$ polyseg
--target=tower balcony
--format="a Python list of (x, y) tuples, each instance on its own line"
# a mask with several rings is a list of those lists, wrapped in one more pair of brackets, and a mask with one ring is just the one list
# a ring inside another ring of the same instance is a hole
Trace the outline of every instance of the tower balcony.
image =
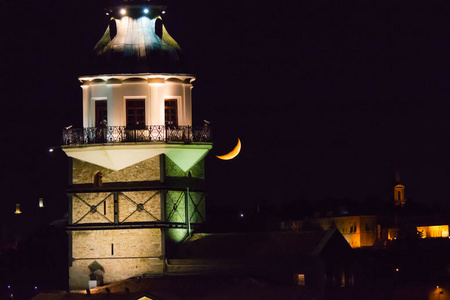
[(149, 125), (134, 129), (124, 126), (91, 127), (85, 128), (67, 128), (63, 130), (63, 145), (99, 144), (112, 143), (140, 142), (191, 143), (196, 143), (211, 142), (211, 131), (209, 126), (200, 126), (196, 127), (188, 126), (175, 126), (153, 125)]

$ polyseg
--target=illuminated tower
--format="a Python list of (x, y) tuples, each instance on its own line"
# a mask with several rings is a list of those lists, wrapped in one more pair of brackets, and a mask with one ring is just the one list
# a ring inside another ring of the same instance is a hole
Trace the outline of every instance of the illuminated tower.
[(66, 128), (63, 135), (64, 141), (63, 150), (71, 160), (71, 183), (68, 190), (69, 200), (69, 254), (71, 259), (69, 269), (69, 284), (71, 289), (84, 289), (97, 284), (108, 283), (143, 274), (163, 274), (165, 258), (174, 246), (190, 234), (191, 230), (205, 220), (204, 177), (204, 158), (212, 147), (208, 126), (192, 127), (192, 103), (191, 90), (195, 76), (182, 73), (179, 46), (168, 33), (162, 21), (165, 7), (152, 1), (136, 0), (110, 1), (107, 10), (110, 21), (104, 35), (95, 46), (90, 74), (79, 77), (83, 93), (83, 129)]
[(403, 207), (406, 203), (404, 192), (405, 187), (401, 184), (400, 183), (400, 177), (398, 172), (396, 172), (396, 180), (394, 188), (394, 204), (397, 206)]

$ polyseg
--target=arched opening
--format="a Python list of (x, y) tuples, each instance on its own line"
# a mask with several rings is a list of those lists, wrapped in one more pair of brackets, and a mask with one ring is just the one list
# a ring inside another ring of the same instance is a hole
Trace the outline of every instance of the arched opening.
[(102, 187), (103, 183), (102, 181), (103, 175), (101, 172), (97, 172), (94, 177), (94, 186), (97, 187)]
[(163, 31), (163, 25), (162, 20), (158, 18), (158, 19), (155, 20), (155, 34), (161, 39), (162, 39)]
[(117, 26), (116, 21), (112, 18), (109, 22), (110, 39), (112, 40), (117, 34)]
[(103, 280), (105, 271), (103, 267), (96, 261), (92, 262), (88, 267), (90, 271), (89, 278), (89, 288), (94, 288), (98, 286), (102, 286), (103, 284)]

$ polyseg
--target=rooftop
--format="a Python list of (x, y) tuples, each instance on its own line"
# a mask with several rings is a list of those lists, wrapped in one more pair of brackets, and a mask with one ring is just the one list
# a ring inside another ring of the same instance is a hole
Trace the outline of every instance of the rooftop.
[(123, 299), (132, 300), (148, 299), (157, 300), (166, 300), (197, 299), (201, 300), (212, 299), (222, 300), (229, 299), (247, 299), (245, 300), (270, 298), (277, 299), (279, 295), (283, 295), (283, 299), (298, 299), (305, 291), (305, 287), (291, 286), (282, 286), (259, 280), (250, 277), (201, 275), (203, 276), (171, 276), (147, 278), (133, 278), (89, 290), (91, 295), (87, 296), (86, 291), (75, 291), (68, 293), (63, 291), (59, 292), (40, 293), (31, 300), (60, 300), (69, 299), (73, 300), (82, 299), (90, 299), (94, 300), (98, 299), (119, 300)]
[(129, 73), (178, 73), (182, 72), (182, 66), (181, 49), (175, 40), (171, 37), (163, 23), (161, 15), (164, 13), (164, 7), (157, 5), (151, 5), (144, 1), (133, 1), (123, 6), (116, 6), (110, 7), (107, 13), (111, 18), (102, 38), (98, 41), (93, 50), (90, 67), (88, 71), (89, 75), (104, 74)]

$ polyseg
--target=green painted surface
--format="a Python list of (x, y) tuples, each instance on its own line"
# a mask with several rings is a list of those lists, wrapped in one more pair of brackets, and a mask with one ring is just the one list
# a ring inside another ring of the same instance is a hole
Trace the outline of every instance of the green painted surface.
[(183, 171), (170, 157), (166, 156), (165, 157), (166, 162), (165, 164), (166, 172), (166, 176), (171, 177), (184, 177), (188, 176), (188, 177), (204, 179), (205, 178), (204, 165), (204, 159), (201, 159), (186, 172)]
[(166, 176), (169, 177), (185, 177), (186, 175), (186, 173), (172, 160), (167, 156), (165, 156), (165, 162)]
[(169, 222), (174, 222), (185, 223), (185, 192), (179, 191), (167, 191), (166, 196), (166, 220)]
[(205, 221), (205, 200), (204, 193), (196, 192), (190, 192), (189, 199), (189, 209), (190, 223), (201, 223)]

